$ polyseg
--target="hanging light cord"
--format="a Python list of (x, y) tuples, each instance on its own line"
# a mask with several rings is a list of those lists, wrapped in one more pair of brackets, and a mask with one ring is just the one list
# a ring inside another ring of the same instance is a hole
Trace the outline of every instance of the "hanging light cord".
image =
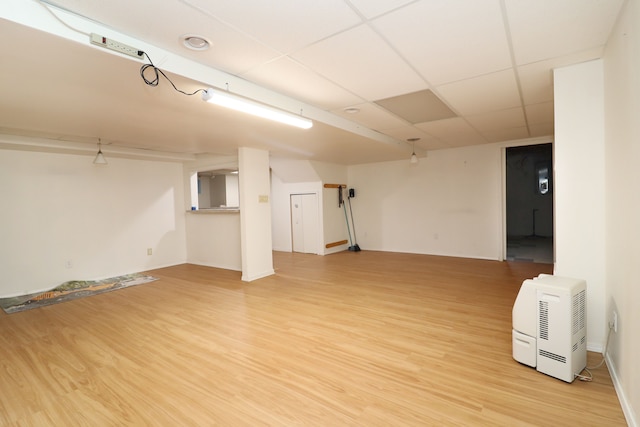
[[(147, 85), (152, 86), (158, 86), (160, 80), (160, 76), (164, 77), (171, 85), (174, 89), (176, 91), (185, 95), (190, 96), (194, 95), (200, 92), (203, 92), (207, 89), (198, 89), (191, 93), (186, 92), (177, 88), (170, 78), (160, 69), (154, 65), (150, 57), (146, 52), (142, 51), (141, 53), (145, 55), (149, 62), (148, 64), (143, 64), (140, 69), (140, 75), (143, 80)], [(149, 79), (146, 74), (149, 69), (153, 69), (152, 74), (153, 78)]]

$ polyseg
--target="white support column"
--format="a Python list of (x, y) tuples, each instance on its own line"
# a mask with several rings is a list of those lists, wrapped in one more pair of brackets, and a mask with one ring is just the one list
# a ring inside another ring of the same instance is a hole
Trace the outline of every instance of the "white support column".
[(269, 164), (269, 152), (262, 150), (243, 147), (239, 149), (239, 173), (241, 240), (242, 264), (242, 281), (250, 281), (274, 274), (272, 248), (271, 207)]

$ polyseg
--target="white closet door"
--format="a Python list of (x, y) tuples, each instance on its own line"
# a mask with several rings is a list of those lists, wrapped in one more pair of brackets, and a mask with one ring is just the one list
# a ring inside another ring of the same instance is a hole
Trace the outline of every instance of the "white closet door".
[(318, 254), (318, 239), (319, 227), (317, 194), (292, 194), (291, 199), (292, 240), (293, 251), (296, 252)]

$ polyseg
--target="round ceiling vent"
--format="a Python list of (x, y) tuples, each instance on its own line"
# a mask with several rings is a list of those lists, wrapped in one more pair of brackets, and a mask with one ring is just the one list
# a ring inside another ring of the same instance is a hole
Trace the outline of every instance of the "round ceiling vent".
[(180, 37), (180, 39), (185, 47), (191, 50), (201, 51), (206, 50), (210, 47), (210, 42), (205, 38), (201, 36), (191, 34), (187, 34)]

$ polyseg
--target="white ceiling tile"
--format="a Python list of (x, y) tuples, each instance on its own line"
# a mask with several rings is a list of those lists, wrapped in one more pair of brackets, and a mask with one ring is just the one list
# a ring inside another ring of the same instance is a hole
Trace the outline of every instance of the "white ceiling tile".
[(529, 127), (531, 137), (535, 137), (552, 136), (554, 135), (554, 126), (552, 123), (531, 125)]
[(363, 100), (344, 89), (327, 80), (300, 64), (287, 57), (283, 57), (277, 60), (267, 63), (255, 68), (243, 75), (246, 79), (319, 107), (328, 110), (351, 105), (361, 103)]
[(525, 117), (522, 107), (513, 108), (470, 116), (466, 116), (465, 118), (474, 128), (480, 132), (484, 132), (491, 131), (503, 128), (509, 128), (526, 127)]
[[(341, 107), (361, 106), (356, 124), (341, 120), (334, 114), (319, 113), (313, 128), (303, 134), (202, 103), (195, 97), (180, 97), (165, 81), (156, 88), (144, 85), (137, 74), (141, 63), (65, 38), (67, 31), (43, 8), (15, 0), (17, 11), (39, 12), (20, 14), (29, 27), (4, 21), (0, 27), (5, 40), (20, 40), (20, 44), (3, 44), (3, 72), (9, 76), (0, 99), (0, 126), (26, 134), (63, 135), (87, 140), (99, 136), (115, 145), (180, 152), (230, 154), (240, 145), (270, 150), (273, 155), (292, 155), (339, 163), (408, 159), (407, 138), (421, 137), (414, 147), (431, 149), (551, 135), (554, 130), (552, 69), (601, 57), (610, 29), (625, 0), (283, 0), (168, 0), (112, 0), (105, 2), (78, 0), (51, 0), (58, 6), (88, 18), (73, 17), (69, 23), (79, 22), (83, 30), (95, 28), (147, 47), (155, 64), (164, 69), (180, 88), (191, 92), (205, 84), (220, 86), (226, 81), (232, 91), (246, 83), (244, 94), (261, 93), (256, 100), (283, 99), (275, 91), (342, 115)], [(389, 113), (380, 112), (370, 101), (404, 96), (427, 89), (431, 90), (461, 117), (411, 126)], [(212, 48), (204, 53), (186, 50), (179, 42), (180, 34), (197, 33), (211, 40)], [(50, 82), (45, 96), (49, 101), (35, 105), (27, 100), (43, 96), (32, 83), (45, 67)], [(511, 58), (505, 37), (511, 32), (516, 58)], [(196, 67), (176, 55), (183, 56), (200, 64)], [(259, 90), (250, 80), (274, 91)], [(517, 61), (517, 78), (509, 70)], [(380, 134), (386, 134), (398, 142), (394, 144)], [(70, 13), (57, 11), (65, 19)], [(528, 127), (522, 124), (523, 113)]]
[(529, 104), (549, 101), (553, 99), (554, 95), (553, 88), (553, 68), (550, 61), (541, 61), (518, 67), (517, 71), (518, 73), (524, 103)]
[(361, 104), (351, 105), (348, 107), (359, 109), (359, 112), (353, 114), (345, 112), (343, 108), (333, 110), (332, 112), (347, 119), (363, 125), (372, 129), (377, 130), (399, 127), (407, 125), (405, 121), (399, 118), (380, 107), (374, 104), (368, 103), (363, 103)]
[[(348, 31), (329, 38), (299, 51), (292, 55), (295, 59), (317, 71), (329, 79), (344, 87), (350, 88), (355, 94), (370, 101), (426, 89), (426, 83), (389, 47), (380, 38), (372, 29), (364, 24)], [(375, 45), (375, 49), (370, 48)]]
[[(164, 30), (155, 39), (150, 36), (145, 39), (155, 44), (170, 46), (170, 51), (198, 62), (208, 64), (220, 70), (233, 74), (239, 74), (260, 64), (274, 59), (282, 55), (278, 52), (243, 34), (237, 32), (224, 25), (218, 23), (212, 24), (211, 20), (204, 20), (200, 21), (192, 20), (188, 26), (183, 24), (179, 26), (166, 25)], [(180, 43), (179, 36), (194, 33), (200, 35), (208, 39), (211, 43), (210, 49), (202, 52), (189, 50)], [(237, 54), (243, 52), (242, 56)]]
[(436, 90), (441, 99), (460, 115), (466, 116), (521, 106), (518, 89), (513, 70), (509, 69), (499, 72), (439, 86)]
[(463, 118), (456, 117), (442, 120), (418, 124), (414, 125), (418, 128), (446, 143), (451, 146), (473, 145), (478, 144), (487, 143), (487, 140), (467, 123)]
[(417, 123), (443, 119), (457, 116), (446, 104), (445, 104), (429, 89), (375, 101), (376, 104), (410, 123)]
[(387, 135), (406, 143), (408, 147), (413, 147), (414, 142), (406, 141), (409, 139), (416, 138), (420, 138), (415, 144), (416, 149), (429, 150), (448, 148), (447, 144), (419, 129), (413, 126), (406, 125), (401, 127), (381, 130), (381, 132)]
[(524, 0), (505, 0), (507, 15), (511, 33), (516, 63), (520, 65), (551, 58), (583, 51), (596, 47), (605, 45), (624, 0), (538, 0), (534, 1)]
[(350, 3), (358, 9), (358, 11), (364, 15), (368, 19), (378, 16), (412, 2), (413, 0), (350, 0)]
[(433, 86), (505, 69), (511, 67), (511, 58), (499, 2), (498, 0), (429, 0), (415, 3), (372, 21), (372, 23), (381, 33)]
[(537, 124), (554, 123), (554, 103), (552, 102), (543, 103), (530, 105), (525, 106), (525, 109), (528, 123), (531, 125)]
[[(108, 2), (87, 2), (80, 0), (66, 1), (64, 6), (124, 33), (155, 46), (160, 46), (169, 51), (233, 74), (241, 73), (261, 63), (277, 58), (281, 53), (217, 20), (212, 16), (207, 15), (183, 2), (158, 2), (153, 5), (154, 20), (148, 18), (149, 5), (143, 1), (112, 0)], [(197, 52), (185, 48), (180, 39), (183, 34), (197, 34), (211, 41), (210, 50)], [(154, 57), (151, 53), (151, 58), (158, 66), (162, 67), (162, 58)], [(128, 13), (122, 13), (122, 9), (126, 9)]]
[(603, 47), (598, 47), (575, 54), (532, 63), (520, 66), (517, 69), (525, 105), (526, 104), (534, 104), (553, 100), (553, 69), (564, 66), (595, 59), (601, 57), (603, 51)]
[(343, 0), (278, 0), (277, 4), (261, 0), (230, 1), (220, 0), (181, 0), (186, 3), (191, 4), (237, 29), (254, 37), (266, 45), (285, 53), (290, 52), (353, 26), (363, 21)]
[(490, 142), (497, 142), (510, 141), (522, 139), (529, 137), (529, 133), (527, 127), (523, 126), (524, 127), (510, 128), (504, 128), (491, 130), (482, 132), (482, 135)]

